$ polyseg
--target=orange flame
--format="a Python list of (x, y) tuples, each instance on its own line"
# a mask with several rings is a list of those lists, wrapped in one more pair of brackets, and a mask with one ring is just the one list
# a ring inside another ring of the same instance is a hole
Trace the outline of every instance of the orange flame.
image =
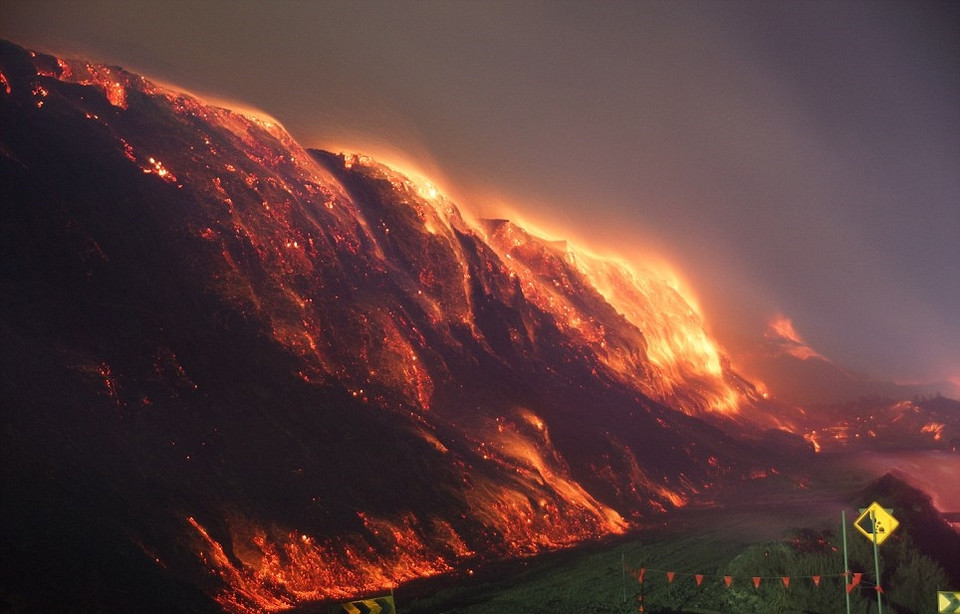
[(795, 329), (791, 319), (779, 313), (770, 324), (766, 337), (776, 342), (789, 354), (801, 360), (805, 360), (815, 358), (826, 360), (826, 358), (811, 348), (803, 339)]
[[(670, 271), (641, 270), (619, 259), (599, 256), (565, 241), (545, 241), (503, 219), (486, 223), (488, 241), (498, 252), (511, 273), (522, 281), (524, 295), (545, 311), (560, 316), (558, 324), (577, 333), (577, 337), (594, 351), (612, 373), (651, 396), (671, 403), (690, 413), (714, 411), (730, 415), (738, 412), (744, 393), (726, 382), (721, 354), (718, 346), (708, 333), (694, 301)], [(607, 305), (592, 304), (586, 307), (577, 303), (584, 294), (594, 296)], [(605, 307), (615, 309), (607, 317), (598, 319)], [(650, 374), (644, 356), (651, 362), (656, 373)], [(699, 394), (690, 395), (690, 390), (700, 390)]]
[(233, 545), (232, 557), (193, 517), (186, 518), (200, 539), (199, 553), (208, 568), (223, 581), (226, 587), (217, 597), (217, 601), (231, 612), (242, 613), (282, 611), (303, 602), (349, 598), (359, 594), (388, 589), (410, 579), (448, 572), (452, 569), (437, 552), (436, 544), (443, 544), (445, 549), (466, 556), (473, 554), (449, 524), (440, 519), (426, 527), (410, 514), (397, 523), (360, 513), (360, 518), (370, 537), (342, 536), (336, 540), (321, 539), (295, 531), (267, 531), (241, 518), (234, 518), (230, 527), (230, 541)]
[(932, 422), (925, 425), (921, 428), (921, 432), (927, 434), (932, 434), (934, 440), (937, 441), (941, 440), (946, 424), (936, 422)]

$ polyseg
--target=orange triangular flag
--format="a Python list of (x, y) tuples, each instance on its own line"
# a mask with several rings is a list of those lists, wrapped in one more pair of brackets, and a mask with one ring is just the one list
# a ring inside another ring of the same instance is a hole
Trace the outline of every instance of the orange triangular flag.
[(817, 575), (812, 577), (813, 579), (814, 584), (818, 587), (820, 583), (820, 580), (821, 576)]
[(857, 573), (853, 573), (853, 577), (852, 584), (854, 586), (858, 585), (861, 581), (862, 577), (862, 572), (855, 572)]
[(696, 574), (695, 577), (697, 585), (700, 586), (703, 580), (703, 577), (705, 577), (701, 574)]
[(756, 577), (752, 577), (755, 588), (758, 588), (761, 581), (761, 577), (758, 577), (754, 576)]
[(676, 572), (670, 571), (666, 572), (666, 573), (668, 580), (671, 584), (674, 579), (675, 575)]
[(781, 579), (783, 583), (785, 588), (787, 588), (789, 587), (790, 579), (789, 577), (781, 577)]
[(644, 581), (645, 568), (641, 568), (638, 576), (638, 580), (641, 585)]
[(855, 586), (854, 584), (847, 584), (846, 587), (846, 591), (848, 594), (852, 592), (852, 591)]
[(730, 586), (732, 582), (732, 576), (724, 576), (724, 581), (727, 587), (731, 587)]

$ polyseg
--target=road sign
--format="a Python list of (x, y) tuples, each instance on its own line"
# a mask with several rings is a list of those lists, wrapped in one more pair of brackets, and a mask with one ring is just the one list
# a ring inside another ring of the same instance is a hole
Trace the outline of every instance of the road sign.
[(396, 614), (394, 600), (392, 596), (384, 596), (380, 597), (353, 601), (338, 604), (331, 609), (332, 614)]
[(879, 545), (899, 526), (899, 522), (892, 516), (892, 509), (883, 508), (879, 503), (873, 502), (869, 507), (861, 509), (861, 513), (855, 522), (854, 525), (862, 534), (872, 541)]
[(938, 613), (960, 613), (960, 592), (942, 591), (938, 591)]

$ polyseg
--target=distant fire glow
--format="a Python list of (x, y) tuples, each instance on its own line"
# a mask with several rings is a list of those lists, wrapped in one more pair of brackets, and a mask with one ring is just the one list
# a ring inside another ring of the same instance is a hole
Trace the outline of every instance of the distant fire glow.
[(769, 329), (766, 335), (768, 339), (779, 344), (784, 351), (797, 358), (803, 360), (815, 358), (825, 360), (827, 360), (807, 344), (795, 329), (793, 323), (790, 318), (779, 314), (769, 325)]

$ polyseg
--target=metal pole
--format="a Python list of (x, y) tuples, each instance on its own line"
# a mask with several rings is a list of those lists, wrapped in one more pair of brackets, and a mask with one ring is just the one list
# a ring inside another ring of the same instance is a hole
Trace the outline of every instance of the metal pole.
[(625, 557), (625, 553), (622, 553), (621, 558), (622, 580), (622, 603), (626, 603), (626, 578)]
[(876, 515), (874, 511), (871, 511), (870, 516), (873, 525), (872, 532), (875, 562), (876, 589), (878, 605), (878, 614), (882, 614), (883, 610), (882, 605), (882, 594), (880, 572), (877, 537), (877, 530)]
[(850, 573), (848, 561), (847, 543), (846, 532), (845, 509), (842, 512), (842, 538), (843, 544), (844, 570), (844, 587), (846, 602), (846, 613), (851, 614), (850, 592), (847, 589), (847, 584), (849, 580), (849, 573)]

